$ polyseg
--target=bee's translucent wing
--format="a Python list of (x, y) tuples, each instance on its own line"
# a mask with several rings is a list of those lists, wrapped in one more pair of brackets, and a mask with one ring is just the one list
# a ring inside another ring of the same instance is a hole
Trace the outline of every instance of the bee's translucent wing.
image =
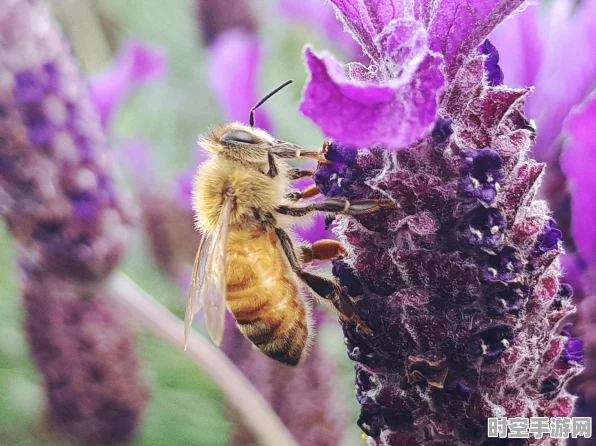
[(206, 274), (207, 278), (204, 289), (205, 294), (203, 299), (205, 311), (205, 318), (208, 333), (214, 343), (219, 346), (222, 341), (224, 332), (226, 308), (227, 274), (227, 270), (226, 259), (230, 217), (233, 199), (227, 196), (224, 201), (216, 230), (213, 235), (212, 241), (209, 251)]
[(205, 313), (205, 320), (209, 335), (216, 345), (220, 345), (223, 338), (225, 324), (227, 279), (226, 270), (226, 258), (230, 216), (232, 208), (232, 201), (231, 197), (226, 197), (222, 206), (221, 212), (216, 229), (208, 241), (202, 240), (194, 265), (185, 318), (185, 338), (187, 343), (193, 317), (203, 306)]
[(192, 322), (195, 316), (203, 305), (201, 298), (203, 293), (200, 292), (204, 288), (206, 277), (206, 272), (207, 256), (204, 254), (210, 249), (205, 247), (211, 243), (207, 243), (208, 236), (203, 232), (194, 263), (191, 278), (184, 322), (184, 330), (185, 342), (184, 349), (186, 350), (191, 329)]

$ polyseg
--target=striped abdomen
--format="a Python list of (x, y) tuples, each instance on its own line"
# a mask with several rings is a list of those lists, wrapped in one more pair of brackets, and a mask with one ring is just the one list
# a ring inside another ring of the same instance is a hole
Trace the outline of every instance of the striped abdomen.
[(231, 232), (228, 243), (228, 269), (227, 306), (236, 319), (239, 330), (264, 353), (273, 359), (289, 365), (297, 365), (309, 340), (309, 311), (305, 304), (294, 275), (283, 256), (276, 237), (265, 233), (252, 233), (244, 232)]

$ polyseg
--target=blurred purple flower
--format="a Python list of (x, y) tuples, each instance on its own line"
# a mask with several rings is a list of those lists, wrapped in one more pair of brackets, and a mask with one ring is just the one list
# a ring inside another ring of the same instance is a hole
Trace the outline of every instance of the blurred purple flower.
[(167, 59), (164, 51), (155, 47), (150, 47), (140, 40), (132, 39), (126, 42), (110, 67), (94, 77), (91, 83), (91, 89), (93, 100), (98, 110), (104, 127), (109, 127), (114, 116), (119, 107), (123, 104), (129, 94), (137, 87), (146, 82), (162, 78), (167, 73)]
[[(209, 50), (208, 73), (209, 85), (215, 94), (224, 112), (224, 120), (229, 121), (236, 121), (247, 122), (251, 108), (256, 104), (261, 97), (258, 91), (259, 81), (259, 75), (262, 63), (263, 49), (258, 38), (244, 32), (236, 30), (232, 30), (219, 35), (214, 41)], [(264, 106), (256, 112), (256, 126), (271, 131), (271, 123)]]
[(325, 1), (319, 0), (281, 0), (279, 6), (281, 13), (290, 20), (307, 25), (316, 29), (325, 34), (329, 41), (346, 51), (346, 53), (356, 59), (362, 58), (362, 49), (349, 33), (345, 31), (341, 22), (337, 20), (335, 13), (330, 4)]
[(59, 430), (81, 439), (110, 444), (129, 439), (138, 428), (147, 397), (147, 389), (139, 384), (142, 380), (134, 342), (121, 316), (108, 299), (98, 289), (96, 293), (79, 289), (71, 283), (53, 278), (39, 270), (27, 270), (24, 293), (24, 304), (27, 315), (25, 324), (33, 356), (37, 365), (42, 372), (51, 410), (50, 415), (53, 425)]
[(571, 194), (572, 230), (575, 245), (579, 253), (585, 262), (596, 265), (596, 195), (596, 172), (594, 168), (596, 161), (596, 95), (593, 95), (586, 103), (572, 113), (565, 125), (565, 130), (569, 138), (561, 159), (562, 170), (570, 183)]
[(197, 23), (202, 35), (202, 39), (206, 46), (211, 46), (217, 37), (227, 31), (235, 29), (251, 35), (255, 35), (257, 26), (251, 7), (252, 3), (246, 0), (196, 0)]
[(569, 185), (571, 200), (571, 226), (576, 253), (568, 256), (565, 263), (567, 273), (577, 284), (578, 298), (588, 300), (586, 304), (581, 304), (577, 324), (577, 333), (585, 337), (587, 362), (587, 372), (574, 382), (580, 399), (576, 416), (592, 416), (593, 412), (588, 408), (596, 404), (596, 391), (594, 387), (596, 371), (596, 338), (590, 334), (596, 326), (591, 315), (583, 312), (593, 310), (590, 303), (596, 295), (596, 227), (594, 216), (596, 196), (596, 182), (593, 168), (596, 158), (596, 133), (594, 126), (596, 119), (596, 96), (592, 95), (582, 106), (576, 108), (567, 120), (564, 129), (568, 137), (563, 153), (560, 160), (562, 169), (567, 178)]
[[(559, 283), (560, 272), (561, 233), (550, 216), (546, 202), (536, 199), (536, 191), (545, 166), (529, 159), (536, 131), (522, 112), (530, 89), (513, 89), (500, 85), (502, 77), (495, 47), (484, 39), (495, 26), (522, 5), (523, 1), (482, 1), (421, 3), (416, 1), (356, 2), (335, 0), (371, 58), (388, 80), (408, 72), (402, 65), (382, 65), (383, 41), (385, 27), (415, 23), (429, 44), (419, 57), (438, 57), (444, 59), (445, 93), (418, 82), (420, 99), (431, 91), (438, 96), (437, 114), (418, 137), (410, 139), (407, 149), (395, 152), (386, 151), (404, 145), (394, 130), (404, 125), (401, 116), (385, 122), (365, 116), (366, 130), (351, 121), (350, 112), (343, 116), (330, 107), (319, 112), (322, 117), (317, 123), (328, 134), (330, 119), (351, 138), (348, 142), (357, 145), (363, 131), (364, 148), (356, 151), (339, 141), (332, 141), (325, 156), (334, 163), (320, 167), (314, 180), (327, 197), (394, 199), (401, 208), (363, 216), (338, 218), (338, 234), (351, 256), (335, 261), (333, 272), (354, 298), (359, 315), (374, 334), (366, 337), (355, 325), (342, 322), (347, 341), (348, 356), (355, 362), (357, 398), (362, 408), (359, 422), (371, 445), (417, 444), (434, 445), (489, 445), (486, 428), (487, 417), (570, 416), (576, 399), (565, 390), (568, 381), (582, 370), (581, 341), (558, 329), (559, 321), (576, 310), (570, 300), (570, 287)], [(317, 90), (321, 101), (348, 104), (347, 96), (360, 103), (384, 91), (382, 83), (348, 82), (340, 68), (307, 52), (307, 61), (313, 77), (303, 100), (310, 105)], [(371, 127), (391, 140), (380, 149), (376, 139), (367, 139)], [(420, 129), (423, 121), (418, 118), (412, 127), (406, 122), (406, 135), (412, 128)], [(405, 17), (394, 18), (396, 13), (405, 11)]]
[[(163, 180), (159, 178), (156, 163), (152, 156), (152, 148), (150, 144), (140, 140), (123, 143), (122, 155), (123, 165), (128, 167), (128, 173), (134, 180), (137, 197), (140, 207), (144, 233), (151, 253), (159, 269), (170, 277), (176, 280), (185, 275), (187, 281), (190, 276), (187, 266), (194, 261), (197, 247), (200, 241), (200, 234), (194, 229), (194, 222), (190, 199), (190, 192), (176, 190), (180, 183), (181, 179), (162, 185)], [(185, 197), (185, 201), (181, 201), (181, 197)], [(188, 283), (183, 288), (187, 289)]]
[(19, 245), (19, 264), (23, 274), (25, 307), (27, 312), (26, 328), (34, 358), (42, 374), (49, 400), (51, 421), (57, 429), (86, 441), (115, 442), (130, 439), (140, 425), (146, 396), (134, 350), (132, 337), (104, 296), (103, 284), (123, 256), (133, 208), (122, 196), (112, 177), (113, 162), (100, 121), (89, 96), (87, 83), (81, 75), (66, 40), (52, 24), (44, 9), (26, 0), (5, 0), (0, 7), (0, 211)]
[(332, 0), (340, 18), (371, 60), (369, 67), (357, 63), (341, 64), (328, 53), (317, 55), (309, 47), (306, 51), (306, 62), (312, 76), (304, 95), (301, 111), (310, 118), (329, 136), (351, 146), (368, 147), (379, 145), (387, 149), (402, 149), (426, 136), (432, 129), (437, 117), (439, 101), (447, 80), (452, 80), (462, 64), (461, 54), (470, 54), (485, 38), (496, 25), (522, 4), (524, 0), (503, 0), (467, 1), (464, 8), (456, 1), (444, 1), (431, 7), (416, 0), (373, 2), (359, 2), (355, 0)]

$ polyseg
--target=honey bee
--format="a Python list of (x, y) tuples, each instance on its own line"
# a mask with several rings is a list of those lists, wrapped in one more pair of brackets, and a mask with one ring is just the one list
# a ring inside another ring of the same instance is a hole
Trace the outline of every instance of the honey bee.
[(327, 163), (322, 150), (306, 150), (294, 144), (276, 139), (267, 132), (254, 126), (254, 113), (267, 99), (292, 82), (286, 82), (266, 96), (250, 111), (250, 126), (235, 122), (217, 126), (199, 139), (199, 145), (211, 154), (211, 158), (199, 167), (194, 181), (193, 200), (197, 227), (203, 234), (194, 263), (185, 318), (185, 349), (194, 315), (203, 307), (209, 336), (217, 346), (223, 340), (226, 306), (233, 315), (238, 328), (258, 349), (275, 360), (288, 365), (297, 365), (310, 342), (313, 330), (310, 308), (302, 292), (303, 287), (309, 289), (314, 295), (331, 302), (342, 319), (356, 323), (366, 334), (372, 334), (356, 313), (354, 304), (343, 288), (332, 278), (304, 270), (301, 265), (317, 260), (326, 260), (346, 254), (340, 243), (333, 240), (321, 240), (311, 245), (297, 246), (290, 229), (301, 218), (312, 216), (315, 212), (357, 214), (373, 212), (382, 207), (396, 205), (383, 200), (360, 200), (351, 203), (344, 199), (328, 199), (301, 205), (300, 200), (315, 196), (320, 192), (314, 185), (303, 191), (292, 191), (289, 184), (292, 180), (314, 175), (312, 171), (291, 168), (284, 159), (310, 158)]

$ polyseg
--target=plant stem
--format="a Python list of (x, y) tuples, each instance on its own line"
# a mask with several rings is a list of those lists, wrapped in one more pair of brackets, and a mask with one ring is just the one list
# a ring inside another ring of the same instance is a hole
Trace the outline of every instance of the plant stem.
[[(297, 444), (276, 414), (260, 394), (228, 358), (225, 354), (196, 332), (192, 332), (190, 337), (186, 354), (219, 385), (231, 406), (241, 415), (246, 425), (264, 446), (296, 446)], [(183, 322), (125, 275), (119, 272), (109, 281), (108, 288), (111, 296), (121, 307), (135, 316), (155, 335), (168, 342), (181, 351), (184, 343)]]

